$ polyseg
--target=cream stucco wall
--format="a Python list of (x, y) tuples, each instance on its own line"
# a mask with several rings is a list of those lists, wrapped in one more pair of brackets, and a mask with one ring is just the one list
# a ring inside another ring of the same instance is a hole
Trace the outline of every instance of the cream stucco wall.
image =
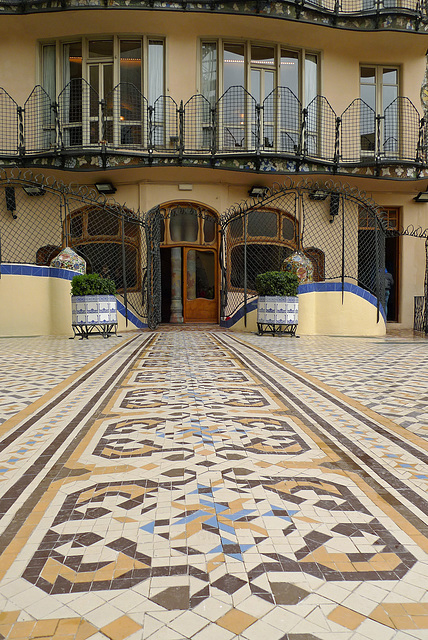
[[(377, 323), (377, 311), (375, 306), (364, 299), (348, 291), (345, 291), (342, 304), (342, 293), (334, 291), (326, 292), (312, 292), (299, 295), (299, 322), (296, 335), (335, 335), (358, 336), (381, 336), (386, 334), (386, 325), (381, 315)], [(253, 310), (247, 316), (246, 327), (243, 317), (231, 327), (232, 330), (239, 331), (257, 332), (257, 310)]]
[(50, 13), (22, 16), (3, 16), (0, 26), (0, 84), (22, 106), (31, 90), (40, 80), (38, 65), (38, 41), (90, 34), (144, 34), (166, 38), (166, 50), (167, 92), (177, 101), (186, 100), (199, 89), (198, 48), (199, 38), (253, 39), (258, 41), (279, 43), (289, 47), (307, 48), (320, 51), (322, 59), (321, 94), (326, 96), (338, 115), (359, 95), (359, 63), (398, 65), (401, 69), (401, 95), (407, 95), (419, 109), (419, 88), (423, 77), (426, 43), (423, 37), (405, 33), (383, 32), (370, 33), (334, 30), (317, 25), (302, 24), (247, 15), (244, 22), (240, 16), (215, 15), (158, 11), (147, 12), (127, 10), (117, 11), (97, 11), (85, 10), (84, 12)]
[[(0, 337), (20, 336), (49, 335), (67, 335), (72, 336), (70, 282), (69, 280), (50, 277), (43, 277), (16, 275), (3, 275), (0, 279)], [(130, 320), (126, 328), (124, 317), (118, 312), (118, 331), (132, 330), (137, 328)]]

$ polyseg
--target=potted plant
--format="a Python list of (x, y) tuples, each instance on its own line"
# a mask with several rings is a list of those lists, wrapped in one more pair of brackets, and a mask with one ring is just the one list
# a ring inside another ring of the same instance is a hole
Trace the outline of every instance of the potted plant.
[(271, 271), (257, 275), (255, 283), (256, 289), (259, 296), (257, 306), (257, 322), (259, 335), (268, 332), (273, 335), (285, 333), (295, 335), (298, 322), (298, 277), (293, 271)]
[(90, 334), (101, 333), (105, 339), (112, 333), (117, 333), (117, 301), (115, 296), (116, 288), (114, 281), (103, 277), (96, 273), (80, 275), (74, 276), (71, 281), (72, 321), (74, 336), (79, 335), (81, 339), (88, 338)]

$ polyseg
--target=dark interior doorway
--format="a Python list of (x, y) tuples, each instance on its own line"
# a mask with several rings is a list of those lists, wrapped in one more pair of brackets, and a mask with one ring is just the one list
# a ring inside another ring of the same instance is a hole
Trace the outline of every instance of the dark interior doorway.
[(398, 322), (399, 312), (398, 298), (399, 286), (399, 242), (400, 238), (398, 236), (394, 237), (387, 237), (385, 247), (385, 265), (388, 272), (392, 274), (394, 280), (394, 284), (391, 291), (388, 306), (387, 320), (389, 321)]
[(161, 264), (161, 283), (162, 287), (161, 302), (161, 323), (169, 323), (170, 319), (171, 297), (171, 248), (167, 247), (160, 248)]

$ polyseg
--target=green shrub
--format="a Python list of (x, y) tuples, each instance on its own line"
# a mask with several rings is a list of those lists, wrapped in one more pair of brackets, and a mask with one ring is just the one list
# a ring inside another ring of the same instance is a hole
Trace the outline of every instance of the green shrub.
[(71, 296), (97, 295), (116, 295), (116, 289), (115, 282), (110, 279), (102, 278), (98, 273), (91, 273), (93, 274), (77, 275), (72, 278), (71, 285)]
[(271, 271), (257, 275), (255, 283), (257, 292), (259, 296), (296, 296), (298, 289), (298, 278), (295, 273), (288, 271)]

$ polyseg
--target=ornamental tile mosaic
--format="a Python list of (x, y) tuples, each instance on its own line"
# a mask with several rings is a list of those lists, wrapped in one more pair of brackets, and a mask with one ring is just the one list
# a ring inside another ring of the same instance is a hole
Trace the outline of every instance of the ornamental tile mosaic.
[[(428, 361), (422, 349), (426, 342), (309, 338), (300, 340), (170, 328), (166, 331), (138, 333), (109, 345), (108, 353), (89, 349), (82, 370), (68, 369), (73, 376), (40, 394), (34, 404), (4, 420), (0, 438), (0, 639), (109, 640), (230, 640), (235, 637), (244, 640), (425, 640), (428, 636), (428, 446), (422, 436), (424, 416), (417, 408), (426, 390)], [(403, 381), (408, 416), (412, 402), (416, 428), (403, 428), (385, 409), (389, 402), (398, 416), (396, 379)], [(377, 412), (356, 395), (369, 380), (382, 410)], [(25, 363), (22, 359), (20, 378), (25, 379)], [(392, 392), (385, 394), (386, 379)]]

